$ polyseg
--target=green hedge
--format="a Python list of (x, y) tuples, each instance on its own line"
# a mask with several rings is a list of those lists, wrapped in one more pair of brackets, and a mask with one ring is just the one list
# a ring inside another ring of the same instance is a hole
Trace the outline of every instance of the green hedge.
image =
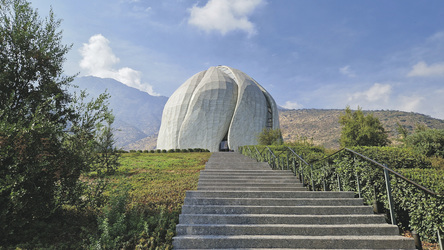
[[(431, 195), (419, 189), (402, 179), (391, 174), (391, 183), (393, 198), (395, 203), (394, 208), (398, 224), (401, 228), (409, 230), (416, 230), (424, 240), (435, 241), (437, 228), (444, 232), (444, 197)], [(383, 203), (384, 207), (384, 211), (388, 214), (388, 201), (387, 197), (383, 170), (375, 165), (359, 157), (353, 156), (351, 153), (344, 151), (335, 156), (327, 167), (319, 165), (315, 168), (318, 177), (323, 177), (328, 180), (328, 188), (331, 190), (338, 190), (338, 185), (337, 176), (334, 172), (338, 173), (340, 177), (341, 188), (345, 191), (357, 191), (357, 180), (356, 173), (359, 176), (362, 195), (365, 203), (369, 205), (373, 203), (376, 191), (377, 201)], [(443, 173), (435, 169), (422, 169), (425, 167), (430, 167), (430, 162), (423, 156), (415, 153), (411, 150), (406, 149), (382, 147), (355, 147), (353, 150), (389, 167), (404, 174), (418, 182), (418, 178), (412, 178), (421, 172), (429, 174), (429, 178), (424, 177), (423, 181), (419, 181), (419, 183), (436, 192), (444, 190)], [(321, 189), (321, 182), (318, 182), (316, 188)]]
[[(357, 193), (357, 174), (359, 178), (362, 198), (367, 205), (373, 205), (376, 192), (376, 199), (383, 207), (384, 212), (388, 214), (388, 203), (383, 170), (375, 165), (347, 151), (343, 151), (326, 160), (325, 150), (320, 147), (306, 146), (300, 145), (291, 148), (308, 162), (313, 165), (315, 184), (314, 190), (324, 190), (324, 183), (327, 190), (338, 190), (340, 183), (342, 191), (352, 191)], [(421, 236), (423, 240), (436, 241), (436, 230), (444, 231), (444, 197), (431, 195), (417, 188), (413, 185), (391, 174), (391, 183), (396, 217), (399, 226), (404, 229), (417, 231)], [(438, 193), (444, 193), (444, 170), (433, 169), (429, 160), (423, 155), (416, 153), (411, 149), (387, 147), (353, 147), (351, 149), (392, 169), (412, 180)], [(303, 164), (298, 170), (302, 170), (305, 177), (304, 183), (311, 187), (311, 167)], [(286, 157), (286, 148), (282, 146), (270, 146), (271, 150), (282, 157)], [(243, 151), (248, 155), (248, 149)], [(338, 183), (338, 174), (340, 178)]]
[(420, 154), (409, 148), (382, 147), (353, 147), (349, 149), (351, 149), (393, 169), (408, 168), (431, 168), (431, 163), (426, 156)]

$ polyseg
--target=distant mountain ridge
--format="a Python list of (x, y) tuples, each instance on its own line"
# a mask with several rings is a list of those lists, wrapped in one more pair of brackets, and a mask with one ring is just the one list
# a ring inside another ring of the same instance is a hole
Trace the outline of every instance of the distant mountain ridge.
[[(317, 145), (322, 145), (328, 148), (338, 148), (341, 129), (339, 122), (339, 116), (345, 110), (335, 109), (298, 109), (296, 110), (280, 110), (279, 114), (280, 118), (280, 125), (284, 141), (293, 141), (305, 138)], [(380, 120), (392, 141), (397, 138), (397, 122), (404, 126), (409, 132), (413, 132), (417, 124), (423, 124), (430, 128), (439, 129), (444, 129), (444, 120), (436, 119), (426, 115), (410, 112), (387, 110), (377, 110), (375, 111), (364, 111), (364, 115), (371, 113)]]
[(129, 149), (130, 145), (138, 141), (153, 135), (159, 130), (163, 108), (168, 98), (163, 96), (152, 96), (147, 93), (126, 85), (113, 79), (88, 76), (86, 77), (76, 77), (72, 84), (78, 86), (78, 89), (72, 89), (69, 91), (78, 91), (86, 89), (91, 97), (96, 97), (106, 91), (110, 94), (109, 106), (113, 111), (115, 118), (113, 126), (116, 130), (115, 134), (116, 146), (120, 148)]
[[(152, 96), (147, 93), (128, 86), (113, 79), (106, 79), (88, 76), (75, 78), (73, 84), (78, 85), (79, 89), (87, 89), (87, 91), (92, 97), (96, 97), (107, 90), (111, 97), (109, 101), (116, 119), (113, 126), (117, 131), (115, 132), (116, 146), (127, 150), (133, 149), (148, 150), (156, 148), (157, 135), (161, 122), (163, 108), (168, 98), (163, 96)], [(305, 138), (317, 145), (323, 145), (329, 148), (338, 148), (341, 129), (339, 122), (339, 115), (345, 110), (335, 109), (285, 109), (281, 107), (279, 110), (279, 115), (280, 125), (284, 140), (288, 142), (298, 140)], [(436, 119), (426, 115), (409, 112), (382, 110), (376, 111), (364, 111), (366, 114), (372, 112), (375, 116), (379, 118), (389, 135), (390, 139), (395, 139), (397, 135), (396, 128), (397, 121), (412, 132), (418, 123), (425, 124), (428, 128), (444, 129), (444, 120)]]

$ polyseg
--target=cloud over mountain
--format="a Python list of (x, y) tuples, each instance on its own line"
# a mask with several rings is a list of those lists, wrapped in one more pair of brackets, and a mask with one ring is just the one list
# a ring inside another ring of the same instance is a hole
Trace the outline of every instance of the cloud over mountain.
[(102, 78), (111, 78), (121, 82), (127, 85), (148, 93), (155, 96), (160, 96), (153, 89), (152, 85), (141, 82), (142, 72), (127, 67), (123, 67), (119, 69), (114, 68), (115, 65), (119, 63), (120, 59), (115, 55), (109, 45), (110, 41), (101, 34), (97, 34), (89, 38), (88, 43), (84, 43), (80, 51), (82, 58), (80, 62), (80, 67), (87, 71), (86, 75), (99, 77)]

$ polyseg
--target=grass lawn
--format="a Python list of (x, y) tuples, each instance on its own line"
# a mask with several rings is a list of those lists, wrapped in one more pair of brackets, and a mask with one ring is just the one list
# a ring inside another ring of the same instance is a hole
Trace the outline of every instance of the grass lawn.
[(155, 209), (161, 207), (169, 209), (175, 209), (182, 204), (185, 197), (185, 191), (196, 189), (200, 171), (205, 167), (205, 164), (211, 155), (211, 153), (206, 152), (196, 153), (123, 153), (120, 160), (121, 165), (115, 174), (110, 177), (110, 188), (113, 189), (123, 185), (128, 185), (130, 189), (131, 205), (143, 206), (150, 209)]

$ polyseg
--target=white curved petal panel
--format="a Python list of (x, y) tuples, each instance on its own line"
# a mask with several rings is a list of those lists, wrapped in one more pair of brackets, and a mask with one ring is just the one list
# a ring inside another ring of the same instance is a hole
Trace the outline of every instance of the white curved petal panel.
[(276, 103), (268, 92), (253, 79), (241, 71), (225, 66), (216, 66), (196, 74), (189, 79), (175, 91), (166, 104), (163, 112), (161, 126), (158, 137), (157, 148), (164, 149), (205, 148), (213, 152), (219, 150), (222, 141), (226, 142), (230, 149), (235, 149), (239, 146), (256, 144), (258, 134), (266, 127), (275, 129), (279, 127), (278, 113)]

